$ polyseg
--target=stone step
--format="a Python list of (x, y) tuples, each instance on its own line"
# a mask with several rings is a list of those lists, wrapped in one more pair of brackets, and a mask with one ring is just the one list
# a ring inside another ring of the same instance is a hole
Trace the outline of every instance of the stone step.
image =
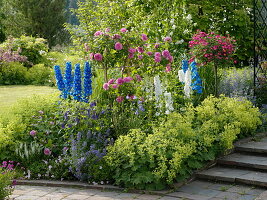
[(263, 154), (267, 153), (267, 138), (264, 138), (259, 141), (244, 143), (245, 144), (239, 144), (235, 146), (235, 150), (239, 152), (257, 153)]
[(257, 172), (249, 170), (243, 169), (239, 169), (223, 167), (217, 166), (201, 172), (199, 172), (196, 174), (198, 178), (203, 179), (211, 180), (228, 182), (235, 183), (240, 183), (252, 185), (256, 186), (267, 187), (267, 173), (261, 172)]
[(229, 155), (228, 155), (220, 159), (218, 159), (218, 163), (221, 164), (225, 165), (242, 167), (249, 168), (264, 170), (267, 170), (267, 156), (263, 156), (247, 155), (238, 153), (234, 153)]

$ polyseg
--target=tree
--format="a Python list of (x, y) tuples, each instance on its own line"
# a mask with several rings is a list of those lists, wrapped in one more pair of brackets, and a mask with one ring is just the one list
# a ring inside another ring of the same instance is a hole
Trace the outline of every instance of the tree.
[(62, 42), (66, 36), (66, 32), (63, 25), (66, 21), (65, 9), (66, 7), (66, 0), (14, 0), (10, 1), (8, 0), (4, 0), (4, 11), (6, 18), (4, 21), (6, 29), (6, 33), (17, 37), (23, 34), (34, 36), (42, 37), (47, 39), (50, 47)]

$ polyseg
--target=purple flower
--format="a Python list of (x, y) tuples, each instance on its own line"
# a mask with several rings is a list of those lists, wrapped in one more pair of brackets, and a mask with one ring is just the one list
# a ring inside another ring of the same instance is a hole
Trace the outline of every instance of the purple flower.
[(90, 105), (90, 107), (92, 107), (96, 106), (96, 102), (91, 102)]
[(149, 51), (145, 53), (149, 56), (152, 56), (154, 54), (150, 51)]
[(48, 148), (45, 148), (44, 150), (44, 154), (47, 155), (51, 155), (52, 151)]
[(115, 47), (116, 50), (120, 50), (123, 49), (123, 45), (119, 42), (117, 42), (114, 47)]
[(110, 79), (108, 82), (108, 84), (112, 84), (116, 81), (114, 79)]
[(35, 136), (37, 133), (37, 131), (33, 130), (31, 130), (30, 133), (31, 136)]
[(131, 48), (127, 50), (129, 51), (128, 52), (132, 54), (134, 54), (137, 50), (135, 48)]
[(139, 53), (144, 53), (144, 48), (142, 47), (138, 47), (137, 50)]
[(141, 60), (143, 59), (143, 55), (138, 55), (138, 59)]
[(127, 77), (123, 78), (123, 81), (126, 83), (128, 83), (132, 81), (134, 79), (131, 77)]
[(37, 112), (39, 112), (39, 114), (44, 114), (44, 111), (41, 110)]

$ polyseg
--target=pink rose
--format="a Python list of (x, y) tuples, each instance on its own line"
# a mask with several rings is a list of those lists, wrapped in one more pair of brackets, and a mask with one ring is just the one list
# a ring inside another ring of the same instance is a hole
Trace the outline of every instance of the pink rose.
[(120, 85), (114, 84), (112, 86), (113, 89), (117, 89), (119, 86)]
[(118, 78), (116, 81), (116, 82), (118, 85), (122, 85), (124, 83), (124, 79), (122, 78)]
[(164, 38), (164, 41), (167, 42), (171, 42), (172, 40), (172, 38), (168, 36)]
[(164, 50), (162, 53), (162, 56), (166, 58), (169, 58), (167, 57), (171, 56), (169, 51), (168, 50)]
[(149, 51), (145, 53), (149, 56), (152, 56), (153, 54), (153, 53)]
[(141, 59), (139, 60), (143, 59), (143, 55), (138, 55), (138, 59)]
[(108, 90), (109, 88), (109, 84), (108, 83), (104, 83), (103, 86), (103, 87), (104, 90)]
[(104, 33), (100, 31), (96, 31), (94, 34), (94, 36), (99, 36), (104, 34)]
[(143, 41), (147, 41), (148, 39), (147, 35), (145, 34), (141, 34), (141, 38)]
[(90, 53), (89, 56), (92, 61), (94, 58), (94, 53)]
[(171, 70), (171, 64), (167, 64), (166, 68), (166, 72), (170, 72)]
[(143, 47), (138, 47), (137, 50), (139, 53), (144, 53), (144, 51)]
[(44, 154), (47, 155), (51, 155), (52, 151), (48, 148), (45, 148), (44, 150)]
[(112, 37), (112, 39), (121, 39), (121, 36), (118, 34), (114, 34)]
[(159, 52), (155, 52), (154, 57), (161, 57), (161, 53)]
[(128, 30), (126, 28), (122, 28), (120, 31), (123, 33), (127, 32)]
[(118, 50), (119, 50), (123, 49), (123, 45), (119, 42), (118, 41), (115, 45), (115, 49)]
[(94, 59), (98, 61), (102, 61), (103, 57), (100, 53), (96, 53), (95, 55), (94, 53)]
[(132, 48), (128, 49), (128, 52), (132, 54), (133, 54), (137, 51), (135, 50), (137, 49)]
[(133, 53), (129, 53), (128, 57), (129, 59), (134, 58), (134, 54)]
[(123, 81), (126, 83), (128, 83), (132, 81), (134, 79), (131, 77), (127, 77), (123, 78)]
[(116, 99), (117, 102), (120, 103), (124, 100), (124, 97), (122, 96), (118, 96)]
[(110, 79), (108, 82), (108, 84), (112, 84), (116, 81), (114, 79)]
[(155, 56), (154, 61), (158, 63), (161, 62), (161, 57), (156, 57)]
[(37, 131), (33, 130), (31, 132), (30, 130), (30, 135), (33, 136), (35, 136), (37, 133)]
[(168, 62), (173, 62), (173, 56), (170, 56), (166, 59), (170, 61)]

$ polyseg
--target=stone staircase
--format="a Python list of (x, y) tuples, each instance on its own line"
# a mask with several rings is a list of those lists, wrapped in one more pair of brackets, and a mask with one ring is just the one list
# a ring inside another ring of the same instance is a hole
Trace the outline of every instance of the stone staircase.
[(216, 166), (206, 170), (197, 173), (197, 177), (200, 179), (228, 182), (237, 184), (239, 183), (251, 185), (255, 186), (266, 187), (267, 189), (267, 136), (257, 141), (252, 141), (245, 143), (241, 144), (237, 144), (233, 153), (217, 160)]

